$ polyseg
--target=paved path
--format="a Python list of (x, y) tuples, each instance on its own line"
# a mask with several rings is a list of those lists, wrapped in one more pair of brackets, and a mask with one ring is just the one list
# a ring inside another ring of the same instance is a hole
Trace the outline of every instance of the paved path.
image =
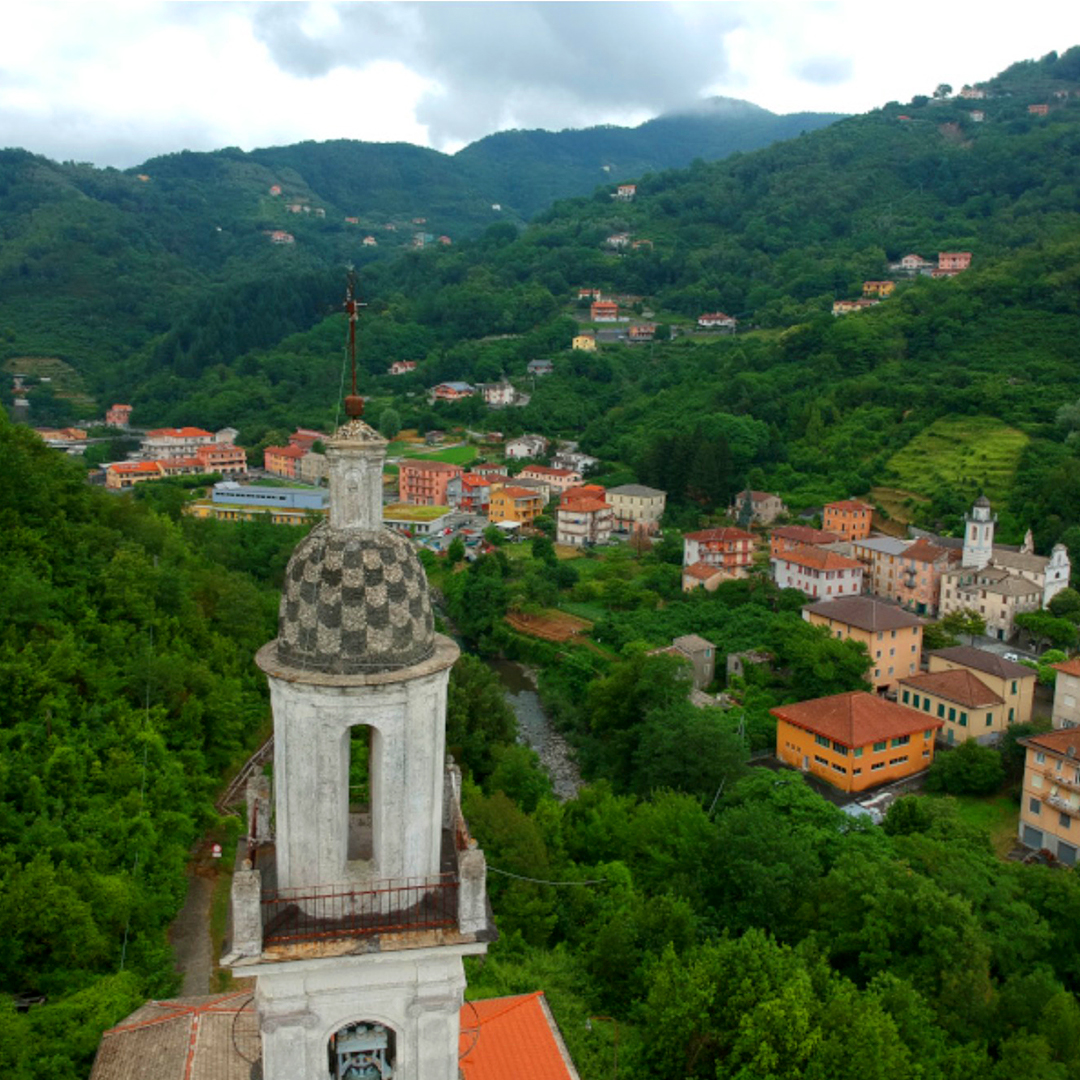
[(216, 875), (199, 865), (199, 856), (189, 864), (187, 879), (188, 887), (185, 903), (171, 927), (169, 937), (175, 953), (177, 970), (183, 975), (182, 996), (208, 995), (213, 967), (212, 946), (210, 934), (210, 908)]

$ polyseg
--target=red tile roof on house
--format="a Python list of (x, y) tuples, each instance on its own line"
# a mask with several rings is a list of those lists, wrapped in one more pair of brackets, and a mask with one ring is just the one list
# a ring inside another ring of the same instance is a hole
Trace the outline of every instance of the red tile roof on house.
[(578, 1080), (578, 1076), (542, 992), (466, 1003), (461, 1012), (460, 1060), (459, 1067), (465, 1080)]
[(606, 495), (606, 490), (602, 485), (594, 484), (584, 484), (566, 489), (564, 493), (564, 497), (593, 497), (604, 498)]
[(603, 499), (590, 497), (564, 497), (557, 509), (574, 512), (597, 512), (611, 508)]
[(160, 463), (156, 461), (146, 461), (142, 462), (129, 462), (115, 463), (107, 467), (109, 472), (126, 475), (132, 475), (142, 473), (160, 473), (161, 469)]
[(306, 456), (307, 451), (298, 446), (291, 445), (282, 447), (273, 446), (265, 448), (265, 455), (271, 455), (299, 460)]
[(578, 474), (575, 471), (547, 466), (539, 465), (531, 465), (521, 471), (523, 475), (527, 473), (534, 473), (557, 478), (568, 478)]
[(469, 474), (465, 474), (461, 476), (462, 486), (466, 488), (474, 488), (489, 487), (491, 482), (488, 477)]
[(782, 526), (772, 530), (770, 536), (803, 544), (816, 545), (821, 545), (840, 542), (842, 537), (830, 531), (816, 529), (808, 526)]
[(855, 691), (777, 707), (770, 710), (773, 715), (803, 729), (829, 738), (851, 748), (942, 726), (942, 722), (905, 706), (895, 704), (868, 692)]
[(182, 437), (186, 438), (199, 437), (213, 438), (212, 433), (196, 427), (185, 426), (180, 428), (166, 428), (151, 430), (146, 433), (148, 437)]
[(748, 495), (752, 502), (756, 502), (765, 501), (769, 499), (777, 497), (772, 493), (748, 489), (739, 492), (736, 496), (736, 499), (745, 499)]
[(969, 671), (965, 669), (955, 669), (944, 671), (915, 675), (899, 679), (900, 683), (913, 689), (936, 695), (970, 708), (990, 707), (1003, 704), (1003, 699), (988, 688), (985, 684)]
[(683, 568), (684, 575), (688, 575), (703, 581), (707, 580), (715, 575), (723, 572), (721, 568), (699, 561)]
[(1020, 744), (1047, 750), (1053, 753), (1072, 757), (1076, 757), (1080, 752), (1080, 730), (1074, 727), (1050, 731), (1029, 736), (1018, 740)]
[(498, 494), (515, 499), (530, 498), (542, 498), (537, 491), (516, 486), (503, 486)]
[(1080, 657), (1076, 657), (1058, 664), (1051, 665), (1053, 669), (1068, 675), (1076, 677), (1080, 677)]
[(932, 563), (944, 557), (950, 562), (959, 562), (962, 558), (962, 550), (945, 548), (933, 544), (923, 536), (906, 548), (900, 557), (903, 560), (911, 560), (919, 562)]
[(874, 507), (870, 504), (857, 500), (842, 500), (825, 504), (826, 509), (850, 510), (855, 511), (860, 510), (873, 511)]
[(826, 571), (839, 570), (861, 570), (865, 568), (862, 563), (853, 559), (806, 545), (798, 545), (773, 557), (778, 560), (784, 560), (802, 566)]
[(743, 530), (733, 527), (721, 527), (703, 530), (692, 533), (684, 534), (684, 539), (689, 539), (700, 543), (721, 542), (744, 540), (755, 540), (754, 535)]

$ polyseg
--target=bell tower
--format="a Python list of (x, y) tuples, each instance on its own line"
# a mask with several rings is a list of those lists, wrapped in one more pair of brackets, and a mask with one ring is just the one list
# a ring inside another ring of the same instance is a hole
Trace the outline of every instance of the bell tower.
[(255, 661), (268, 678), (274, 717), (273, 836), (268, 844), (249, 839), (247, 858), (233, 880), (231, 950), (224, 960), (238, 977), (254, 977), (265, 1080), (458, 1080), (459, 1016), (465, 983), (462, 957), (484, 953), (494, 934), (485, 888), (485, 863), (460, 814), (460, 774), (445, 762), (445, 717), (449, 672), (460, 651), (450, 639), (435, 633), (426, 577), (409, 542), (382, 525), (382, 470), (387, 443), (361, 419), (363, 401), (353, 394), (345, 400), (349, 418), (328, 443), (330, 515), (297, 546), (286, 571), (277, 638), (260, 649)]
[(974, 503), (971, 513), (965, 515), (965, 528), (962, 567), (979, 570), (987, 566), (991, 559), (993, 551), (993, 538), (997, 517), (991, 514), (991, 504), (983, 494)]

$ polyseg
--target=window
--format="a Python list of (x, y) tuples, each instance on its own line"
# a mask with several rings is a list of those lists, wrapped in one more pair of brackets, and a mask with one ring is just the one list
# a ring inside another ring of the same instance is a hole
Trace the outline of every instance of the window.
[(956, 712), (955, 708), (951, 707), (948, 710), (948, 719), (950, 722), (954, 722), (956, 718)]
[(818, 763), (824, 766), (830, 765), (827, 759), (819, 755), (815, 755), (814, 760)]
[(992, 726), (993, 716), (992, 712), (988, 712), (986, 715), (986, 720), (985, 722), (986, 726)]
[(1059, 813), (1059, 827), (1067, 831), (1070, 828), (1071, 820), (1067, 814), (1063, 813)]
[(832, 763), (832, 768), (836, 771), (846, 775), (847, 771), (845, 767), (835, 763)]
[(928, 713), (930, 712), (931, 704), (929, 697), (924, 699), (923, 711)]
[(908, 745), (910, 741), (910, 735), (902, 735), (904, 736), (894, 737), (891, 741), (891, 746), (894, 748), (901, 746)]
[(908, 761), (908, 755), (900, 756), (890, 759), (889, 764), (894, 765), (905, 763)]
[(909, 696), (909, 691), (905, 689), (902, 694), (902, 704), (908, 704), (910, 695)]
[(1035, 755), (1035, 760), (1037, 764), (1045, 764), (1046, 758), (1044, 752), (1038, 751)]
[(1017, 688), (1018, 684), (1016, 680), (1013, 680), (1011, 684), (1011, 691), (1012, 695), (1017, 693)]
[(887, 741), (881, 741), (873, 743), (873, 753), (881, 752), (885, 750), (887, 746)]
[(885, 763), (884, 761), (878, 762), (871, 765), (871, 771), (876, 771), (881, 769), (885, 767)]
[(843, 756), (847, 756), (849, 748), (833, 740), (832, 747), (835, 752)]
[(929, 758), (930, 756), (930, 750), (925, 748), (922, 752), (922, 756), (925, 758)]
[(863, 747), (856, 747), (853, 751), (853, 757), (861, 757), (863, 754)]
[(968, 718), (966, 711), (961, 711), (959, 715), (959, 722), (961, 726), (967, 726)]
[(933, 735), (933, 729), (926, 729), (924, 732), (924, 740), (932, 739)]
[(828, 748), (830, 745), (830, 740), (826, 737), (819, 734), (815, 734), (815, 744)]
[(914, 693), (912, 703), (914, 708), (920, 708), (920, 695)]
[(1041, 811), (1041, 805), (1040, 800), (1034, 797), (1029, 797), (1029, 812), (1038, 815)]
[(1014, 719), (1014, 708), (1010, 706), (1008, 713), (1008, 723), (1012, 723)]
[(857, 776), (861, 775), (862, 769), (860, 768), (854, 768), (853, 771), (853, 776)]
[(945, 708), (944, 704), (939, 702), (937, 708), (937, 717), (944, 719), (945, 715)]

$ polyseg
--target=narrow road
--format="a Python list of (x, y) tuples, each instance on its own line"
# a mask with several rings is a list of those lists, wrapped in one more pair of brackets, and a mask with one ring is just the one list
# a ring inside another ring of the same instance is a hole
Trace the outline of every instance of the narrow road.
[(210, 982), (214, 966), (210, 930), (210, 909), (216, 875), (215, 868), (203, 866), (201, 854), (195, 857), (189, 865), (187, 877), (188, 887), (184, 905), (170, 928), (169, 937), (175, 954), (177, 970), (184, 976), (180, 995), (186, 997), (210, 994)]

